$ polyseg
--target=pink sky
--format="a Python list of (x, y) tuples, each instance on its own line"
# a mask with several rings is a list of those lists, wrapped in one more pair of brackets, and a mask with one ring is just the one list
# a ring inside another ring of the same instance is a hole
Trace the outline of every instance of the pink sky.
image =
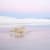
[(23, 12), (44, 12), (45, 10), (45, 12), (49, 11), (50, 13), (50, 2), (49, 4), (50, 0), (24, 0), (26, 1), (20, 0), (5, 0), (3, 1), (1, 0), (0, 5), (0, 11), (10, 11)]

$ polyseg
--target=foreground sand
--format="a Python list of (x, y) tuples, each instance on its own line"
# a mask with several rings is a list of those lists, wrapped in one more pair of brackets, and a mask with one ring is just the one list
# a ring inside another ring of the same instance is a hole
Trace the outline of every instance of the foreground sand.
[(0, 50), (50, 50), (50, 29), (46, 28), (48, 29), (33, 29), (33, 32), (27, 34), (22, 38), (14, 38), (14, 36), (12, 37), (11, 38), (10, 33), (0, 33)]

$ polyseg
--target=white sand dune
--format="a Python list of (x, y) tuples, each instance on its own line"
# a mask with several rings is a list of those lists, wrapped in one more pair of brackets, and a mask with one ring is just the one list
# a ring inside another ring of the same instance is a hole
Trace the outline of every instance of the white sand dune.
[(25, 19), (27, 18), (23, 19), (17, 19), (14, 17), (2, 16), (0, 16), (0, 27), (14, 27), (22, 25), (22, 26), (25, 25), (50, 25), (50, 19), (35, 19), (29, 18)]
[(27, 23), (25, 24), (29, 23), (27, 24), (31, 23), (29, 24), (36, 24), (34, 25), (38, 24), (36, 25), (41, 24), (50, 24), (50, 19), (35, 19), (29, 18), (21, 19), (17, 19), (14, 17), (4, 16), (0, 16), (0, 24), (10, 24), (23, 23)]

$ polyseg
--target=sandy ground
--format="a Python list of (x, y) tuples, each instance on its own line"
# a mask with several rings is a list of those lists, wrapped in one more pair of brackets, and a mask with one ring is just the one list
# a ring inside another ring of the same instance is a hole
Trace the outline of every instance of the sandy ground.
[(12, 37), (11, 38), (10, 33), (0, 33), (0, 50), (50, 50), (50, 29), (46, 28), (47, 29), (35, 29), (31, 30), (34, 31), (27, 34), (22, 38), (15, 38), (14, 36)]

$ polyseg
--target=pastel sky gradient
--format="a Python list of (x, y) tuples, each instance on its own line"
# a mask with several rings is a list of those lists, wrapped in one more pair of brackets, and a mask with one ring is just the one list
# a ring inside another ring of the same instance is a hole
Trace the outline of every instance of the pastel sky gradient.
[(50, 0), (1, 0), (0, 5), (0, 11), (19, 11), (17, 12), (23, 11), (27, 11), (25, 12), (30, 11), (35, 11), (33, 12), (37, 11), (35, 12), (40, 11), (50, 11)]
[[(7, 14), (7, 16), (17, 16), (21, 15), (19, 16), (23, 16), (21, 14), (25, 15), (28, 16), (34, 16), (32, 14), (38, 15), (37, 14), (41, 16), (41, 15), (44, 16), (45, 16), (46, 13), (49, 19), (50, 17), (49, 13), (50, 15), (50, 0), (1, 0), (0, 3), (0, 15), (4, 15)], [(41, 14), (42, 15), (39, 14), (40, 12)], [(18, 15), (16, 14), (20, 14)], [(23, 14), (23, 13), (24, 13), (25, 14)], [(15, 15), (12, 15), (13, 14)]]

